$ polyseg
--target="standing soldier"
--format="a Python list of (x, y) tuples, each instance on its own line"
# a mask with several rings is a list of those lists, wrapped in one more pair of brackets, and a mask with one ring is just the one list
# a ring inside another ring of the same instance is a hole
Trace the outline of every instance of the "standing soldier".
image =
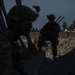
[(52, 45), (53, 59), (57, 56), (57, 47), (59, 40), (58, 42), (59, 33), (61, 30), (60, 31), (60, 26), (54, 21), (55, 19), (55, 15), (51, 14), (49, 15), (47, 15), (47, 20), (48, 18), (49, 22), (45, 24), (45, 26), (40, 30), (40, 34), (38, 44), (39, 50), (43, 50), (41, 49), (45, 41), (49, 40), (50, 41)]

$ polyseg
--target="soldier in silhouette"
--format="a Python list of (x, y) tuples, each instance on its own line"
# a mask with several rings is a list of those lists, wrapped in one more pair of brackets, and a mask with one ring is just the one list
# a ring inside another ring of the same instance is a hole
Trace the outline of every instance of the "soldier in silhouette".
[[(28, 37), (26, 38), (28, 38), (30, 31), (30, 30), (32, 26), (32, 22), (35, 21), (38, 16), (38, 14), (37, 14), (31, 10), (31, 9), (26, 6), (21, 5), (21, 0), (16, 0), (16, 4), (18, 4), (12, 8), (7, 15), (6, 11), (4, 7), (3, 0), (0, 0), (0, 11), (2, 9), (3, 12), (7, 23), (8, 27), (12, 34), (12, 37), (14, 41), (14, 49), (13, 47), (11, 52), (12, 56), (12, 60), (15, 70), (21, 74), (22, 75), (27, 75), (23, 70), (23, 66), (18, 66), (18, 63), (22, 62), (21, 61), (21, 56), (17, 48), (17, 51), (16, 48), (17, 47), (15, 43), (15, 41), (17, 41), (20, 36), (20, 35), (24, 35)], [(1, 25), (5, 25), (3, 23), (4, 19), (3, 21), (0, 22), (3, 24)], [(1, 16), (0, 19), (2, 20)], [(4, 26), (3, 26), (3, 30), (4, 28)], [(16, 54), (15, 52), (16, 50)], [(8, 40), (8, 37), (7, 38)]]
[[(6, 18), (7, 20), (7, 15), (4, 5), (4, 1), (2, 0), (0, 0), (0, 24), (1, 28), (0, 35), (0, 53), (3, 53), (1, 54), (0, 55), (0, 75), (28, 75), (26, 73), (22, 72), (22, 70), (17, 71), (17, 70), (14, 69), (12, 62), (12, 58), (11, 55), (12, 57), (11, 53), (13, 49), (12, 46), (11, 42), (12, 43), (9, 39), (12, 39), (11, 35), (10, 35), (6, 26), (6, 25), (5, 21), (6, 19), (6, 23), (7, 21)], [(5, 19), (4, 18), (5, 16)], [(9, 36), (10, 36), (10, 37), (9, 38)], [(7, 46), (4, 46), (5, 45)], [(6, 52), (6, 53), (5, 54), (5, 52)], [(4, 65), (5, 65), (5, 66), (4, 67)], [(9, 68), (10, 68), (10, 69), (9, 70)], [(19, 71), (20, 71), (20, 72), (19, 73)]]
[[(33, 47), (34, 48), (35, 47), (36, 48), (32, 42), (31, 37), (30, 37), (30, 31), (32, 27), (32, 24), (38, 17), (39, 16), (39, 11), (40, 11), (40, 9), (39, 6), (33, 6), (33, 8), (35, 8), (35, 12), (31, 9), (30, 8), (24, 5), (23, 5), (21, 3), (22, 0), (16, 0), (16, 5), (14, 7), (11, 8), (11, 10), (9, 11), (9, 13), (8, 13), (9, 24), (8, 25), (9, 30), (12, 32), (12, 37), (13, 37), (14, 41), (17, 41), (20, 38), (21, 35), (25, 36), (27, 40), (28, 43), (28, 47), (31, 52), (31, 50), (30, 49), (32, 49), (31, 47)], [(26, 44), (22, 45), (23, 46)], [(23, 44), (23, 43), (22, 43)], [(23, 47), (24, 48), (24, 47)], [(34, 49), (33, 49), (34, 50)], [(36, 51), (36, 50), (35, 51)]]
[(8, 28), (10, 29), (13, 35), (13, 38), (15, 41), (18, 40), (19, 36), (21, 35), (25, 35), (27, 37), (29, 34), (32, 27), (32, 23), (36, 20), (39, 15), (38, 12), (39, 12), (38, 9), (40, 7), (35, 7), (37, 12), (35, 12), (31, 9), (28, 7), (21, 4), (21, 1), (23, 0), (16, 0), (16, 5), (13, 7), (11, 9), (8, 14), (9, 24)]
[[(38, 9), (39, 11), (38, 7), (35, 7), (37, 11), (37, 13), (33, 11), (33, 10), (28, 7), (21, 4), (21, 1), (23, 0), (14, 0), (16, 1), (16, 5), (10, 9), (10, 10), (7, 16), (8, 18), (9, 23), (8, 21), (9, 24), (8, 25), (9, 30), (12, 32), (12, 36), (15, 43), (18, 42), (16, 41), (20, 39), (18, 38), (22, 35), (26, 37), (28, 42), (28, 48), (29, 48), (29, 47), (32, 43), (30, 36), (30, 31), (32, 27), (32, 23), (36, 20), (39, 15), (38, 14)], [(24, 70), (20, 67), (19, 67), (17, 63), (21, 62), (21, 56), (18, 51), (19, 50), (14, 49), (12, 52), (12, 58), (15, 69), (18, 70), (20, 74), (25, 75), (23, 74), (27, 75), (22, 71)], [(30, 51), (32, 48), (31, 46)], [(27, 49), (28, 52), (29, 50), (29, 49)], [(17, 51), (16, 53), (14, 52)], [(24, 50), (26, 51), (26, 49)]]
[(38, 44), (39, 50), (43, 50), (41, 49), (44, 44), (45, 41), (49, 40), (51, 42), (52, 46), (53, 57), (54, 59), (57, 55), (57, 47), (59, 40), (58, 42), (58, 38), (60, 30), (60, 26), (54, 21), (55, 19), (55, 15), (51, 14), (46, 16), (48, 17), (47, 18), (49, 21), (50, 22), (46, 23), (40, 31), (39, 39)]

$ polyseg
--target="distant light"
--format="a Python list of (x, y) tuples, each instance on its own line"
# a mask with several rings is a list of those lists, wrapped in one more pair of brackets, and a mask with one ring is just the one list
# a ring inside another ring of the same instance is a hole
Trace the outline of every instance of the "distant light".
[(67, 32), (67, 29), (65, 29), (65, 32)]

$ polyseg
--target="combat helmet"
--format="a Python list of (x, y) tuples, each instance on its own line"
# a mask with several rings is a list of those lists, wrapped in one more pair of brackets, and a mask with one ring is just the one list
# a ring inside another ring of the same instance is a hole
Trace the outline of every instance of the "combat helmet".
[(49, 14), (51, 15), (47, 15), (47, 19), (50, 20), (54, 20), (56, 18), (54, 14)]
[(28, 7), (23, 5), (22, 5), (20, 10), (18, 6), (16, 6), (12, 7), (8, 14), (8, 18), (15, 20), (15, 21), (25, 19), (30, 19), (31, 21), (35, 21), (37, 17), (37, 14)]

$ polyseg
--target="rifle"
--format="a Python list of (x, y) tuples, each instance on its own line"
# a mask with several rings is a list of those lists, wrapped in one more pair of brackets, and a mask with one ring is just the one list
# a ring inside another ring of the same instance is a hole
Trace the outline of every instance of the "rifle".
[[(56, 20), (56, 23), (58, 23), (59, 24), (64, 19), (64, 16), (61, 18), (61, 16), (59, 16), (59, 18)], [(61, 19), (60, 18), (61, 18)]]
[(56, 21), (57, 22), (61, 17), (60, 15)]

